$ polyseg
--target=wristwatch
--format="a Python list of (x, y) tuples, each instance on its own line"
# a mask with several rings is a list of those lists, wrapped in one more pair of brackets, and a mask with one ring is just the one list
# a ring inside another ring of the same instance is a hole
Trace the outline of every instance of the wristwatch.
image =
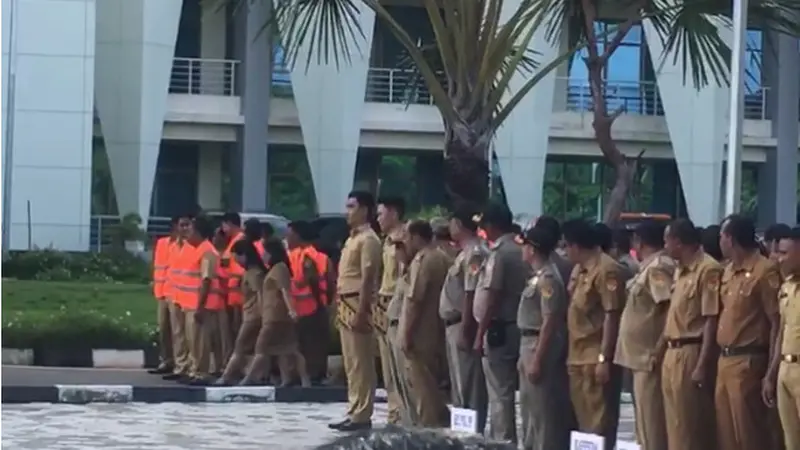
[(607, 360), (605, 356), (606, 355), (601, 354), (599, 355), (598, 356), (598, 362), (602, 364), (606, 362)]

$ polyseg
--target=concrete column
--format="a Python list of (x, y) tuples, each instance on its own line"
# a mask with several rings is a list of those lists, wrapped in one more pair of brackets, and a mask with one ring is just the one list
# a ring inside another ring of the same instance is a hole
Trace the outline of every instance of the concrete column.
[(759, 224), (765, 226), (778, 222), (794, 224), (797, 218), (798, 154), (798, 130), (800, 91), (800, 83), (798, 75), (800, 71), (800, 52), (797, 39), (786, 35), (775, 34), (764, 42), (774, 42), (776, 48), (765, 48), (763, 57), (765, 77), (769, 87), (767, 102), (771, 119), (773, 137), (778, 141), (775, 151), (767, 151), (767, 160), (759, 167), (758, 200)]
[(313, 51), (311, 64), (307, 67), (305, 54), (310, 48), (301, 49), (297, 64), (290, 74), (297, 108), (315, 191), (319, 213), (343, 213), (346, 196), (353, 187), (356, 161), (358, 151), (370, 52), (376, 14), (358, 2), (358, 21), (364, 36), (350, 42), (350, 63), (343, 63), (337, 68), (331, 51), (329, 64), (316, 64), (316, 46)]
[(168, 90), (181, 11), (182, 0), (102, 0), (97, 3), (97, 55), (95, 67), (96, 106), (101, 125), (120, 214), (136, 213), (147, 223), (150, 207), (167, 103)]
[(272, 3), (264, 1), (243, 3), (239, 9), (237, 25), (240, 31), (237, 41), (237, 52), (242, 62), (237, 79), (242, 90), (241, 100), (244, 124), (239, 133), (236, 152), (232, 159), (231, 176), (234, 183), (234, 207), (244, 212), (266, 212), (267, 208), (268, 124), (272, 67), (272, 46), (268, 31), (264, 31), (263, 27), (270, 19)]
[[(651, 55), (663, 55), (663, 62), (656, 56), (656, 79), (663, 103), (665, 117), (684, 192), (686, 192), (687, 209), (690, 217), (698, 226), (705, 226), (719, 222), (721, 213), (722, 165), (726, 143), (729, 88), (711, 85), (699, 90), (689, 81), (684, 83), (682, 59), (678, 58), (675, 64), (673, 54), (664, 55), (664, 47), (651, 22), (646, 20), (643, 27), (646, 41)], [(727, 43), (733, 39), (730, 30), (720, 26), (720, 31)]]
[(200, 143), (198, 147), (198, 176), (197, 203), (205, 210), (220, 210), (222, 198), (222, 158), (225, 144), (219, 143)]
[[(90, 242), (91, 184), (95, 46), (95, 0), (60, 1), (2, 0), (2, 96), (3, 160), (0, 167), (6, 168), (6, 126), (14, 126), (8, 144), (11, 148), (10, 212), (9, 223), (2, 226), (10, 227), (10, 250), (28, 249), (29, 244), (43, 248), (50, 247), (68, 251), (88, 251)], [(16, 71), (13, 111), (8, 111), (8, 64), (13, 64)], [(12, 10), (15, 48), (12, 62), (11, 41)]]
[(200, 62), (201, 76), (201, 94), (208, 95), (225, 95), (235, 71), (232, 65), (225, 63), (227, 30), (227, 8), (222, 8), (215, 2), (201, 2), (201, 57), (204, 61)]
[[(522, 100), (497, 132), (494, 147), (509, 207), (514, 214), (529, 216), (540, 215), (542, 211), (543, 186), (549, 142), (550, 125), (554, 106), (556, 75), (555, 70), (541, 80)], [(544, 27), (539, 27), (530, 43), (529, 48), (537, 52), (540, 61), (550, 61), (558, 55), (559, 45), (552, 45), (547, 41)], [(509, 17), (519, 8), (520, 0), (505, 2), (502, 13), (505, 18)], [(512, 94), (526, 82), (525, 77), (518, 75), (512, 79), (509, 87)]]

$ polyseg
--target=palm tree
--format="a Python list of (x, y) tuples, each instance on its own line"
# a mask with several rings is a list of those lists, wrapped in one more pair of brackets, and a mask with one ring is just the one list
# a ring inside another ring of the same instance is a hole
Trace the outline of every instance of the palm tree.
[[(720, 85), (729, 83), (731, 49), (721, 35), (719, 26), (729, 26), (733, 5), (731, 0), (540, 0), (541, 8), (548, 12), (547, 32), (549, 41), (560, 42), (563, 33), (568, 33), (567, 41), (573, 46), (583, 42), (588, 42), (582, 63), (586, 64), (593, 107), (593, 127), (596, 141), (606, 162), (614, 168), (616, 178), (605, 208), (604, 221), (614, 223), (623, 210), (635, 175), (639, 158), (629, 158), (620, 151), (612, 134), (612, 127), (616, 119), (625, 112), (624, 107), (609, 112), (604, 75), (607, 64), (633, 27), (648, 19), (664, 45), (664, 56), (673, 55), (683, 61), (684, 82), (688, 77), (698, 90), (712, 83)], [(766, 32), (773, 31), (800, 36), (800, 3), (795, 0), (750, 0), (748, 10), (749, 24)], [(599, 36), (597, 23), (603, 19), (598, 11), (614, 11), (619, 24), (616, 31), (605, 36)]]
[[(488, 200), (490, 148), (495, 133), (524, 96), (547, 74), (569, 60), (573, 52), (562, 55), (540, 67), (528, 49), (535, 30), (545, 21), (541, 0), (523, 0), (512, 10), (501, 0), (419, 0), (425, 9), (435, 42), (420, 42), (412, 38), (412, 33), (402, 27), (380, 0), (274, 0), (272, 26), (268, 27), (280, 41), (287, 64), (346, 62), (352, 45), (364, 34), (359, 25), (360, 5), (369, 8), (404, 48), (406, 53), (398, 65), (407, 65), (413, 72), (409, 89), (426, 89), (441, 114), (444, 127), (445, 187), (451, 203), (467, 202), (480, 205)], [(524, 84), (513, 92), (508, 89), (511, 78), (521, 72), (526, 78)], [(273, 0), (216, 0), (240, 6), (250, 2)]]

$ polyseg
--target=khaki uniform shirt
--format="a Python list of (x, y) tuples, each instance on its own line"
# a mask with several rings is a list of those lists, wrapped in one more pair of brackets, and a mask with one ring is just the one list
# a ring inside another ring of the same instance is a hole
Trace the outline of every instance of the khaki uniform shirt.
[(497, 317), (492, 318), (515, 324), (521, 295), (532, 272), (531, 267), (522, 260), (521, 246), (515, 242), (513, 234), (506, 234), (495, 241), (491, 247), (487, 260), (479, 274), (475, 296), (473, 314), (476, 320), (480, 321), (487, 310), (490, 291), (496, 292), (501, 303), (498, 308)]
[(780, 272), (776, 263), (755, 252), (739, 265), (729, 264), (724, 268), (721, 285), (721, 308), (717, 331), (717, 344), (724, 347), (761, 346), (766, 348), (770, 347), (771, 319), (779, 314), (778, 292), (781, 286)]
[(555, 265), (558, 269), (560, 275), (565, 285), (570, 278), (574, 266), (562, 253), (557, 251), (551, 255), (551, 259)]
[(619, 264), (605, 253), (599, 253), (593, 260), (582, 265), (575, 265), (567, 288), (571, 295), (568, 313), (569, 347), (568, 364), (574, 365), (597, 364), (602, 350), (603, 328), (606, 313), (623, 309), (625, 299), (625, 289)]
[[(377, 295), (382, 254), (381, 242), (378, 236), (369, 225), (363, 225), (352, 230), (350, 235), (343, 247), (338, 268), (339, 272), (337, 283), (337, 287), (339, 298), (338, 319), (339, 323), (346, 324), (352, 323), (353, 316), (358, 310), (360, 301), (374, 302)], [(369, 298), (361, 299), (358, 295), (366, 281), (374, 291)], [(364, 275), (367, 271), (371, 273), (373, 278), (369, 280), (364, 280)]]
[(387, 316), (390, 322), (399, 321), (401, 314), (408, 285), (408, 274), (407, 271), (401, 274), (396, 281), (395, 292), (389, 304), (387, 312)]
[(722, 266), (713, 258), (700, 249), (691, 262), (676, 269), (674, 277), (673, 292), (671, 298), (663, 335), (668, 339), (691, 338), (698, 338), (702, 337), (706, 317), (718, 316), (720, 312), (720, 289)]
[[(565, 285), (554, 262), (551, 261), (536, 271), (528, 281), (522, 293), (517, 316), (517, 323), (519, 330), (541, 330), (545, 315), (554, 315), (557, 321), (566, 324), (566, 318), (568, 303)], [(566, 338), (566, 326), (562, 326), (556, 331), (560, 337)]]
[(621, 317), (620, 327), (615, 356), (615, 363), (632, 370), (643, 371), (650, 371), (654, 369), (655, 351), (664, 328), (667, 309), (663, 306), (669, 302), (676, 263), (661, 251), (648, 257), (642, 264), (639, 273), (628, 282), (628, 290), (627, 301)]
[(242, 278), (242, 285), (243, 303), (242, 307), (243, 313), (243, 321), (252, 320), (260, 318), (260, 296), (263, 284), (265, 273), (258, 269), (249, 269), (244, 274)]
[(779, 297), (783, 326), (783, 339), (781, 345), (781, 353), (784, 355), (800, 355), (800, 278), (796, 275), (789, 275), (783, 284), (780, 292)]
[(461, 319), (464, 310), (464, 299), (467, 293), (476, 291), (478, 277), (488, 255), (488, 248), (477, 238), (464, 243), (461, 251), (457, 254), (453, 263), (449, 269), (441, 293), (439, 307), (439, 317), (445, 321)]
[(396, 256), (396, 247), (392, 241), (399, 239), (402, 235), (402, 228), (398, 227), (388, 233), (382, 244), (382, 272), (380, 288), (378, 292), (380, 296), (391, 297), (395, 291), (395, 285), (400, 274), (400, 268)]
[(288, 266), (284, 263), (279, 263), (271, 267), (264, 279), (262, 286), (261, 298), (262, 302), (262, 323), (287, 322), (291, 320), (287, 306), (283, 296), (284, 291), (288, 292), (290, 288), (291, 278)]
[[(413, 326), (414, 347), (418, 350), (438, 350), (437, 342), (443, 341), (444, 335), (437, 312), (440, 293), (452, 260), (440, 249), (432, 245), (421, 250), (415, 255), (410, 264), (408, 273), (409, 281), (402, 307), (399, 327), (404, 332)], [(416, 323), (410, 323), (413, 317), (417, 318)]]

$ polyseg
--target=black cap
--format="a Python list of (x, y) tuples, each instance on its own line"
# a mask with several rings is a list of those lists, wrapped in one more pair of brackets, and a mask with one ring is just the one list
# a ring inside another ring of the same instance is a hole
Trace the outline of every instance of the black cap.
[(538, 251), (545, 253), (549, 253), (553, 251), (557, 244), (557, 240), (549, 230), (534, 227), (527, 230), (522, 234), (518, 236), (517, 242), (526, 245), (530, 245)]
[(494, 203), (487, 206), (480, 218), (480, 226), (492, 225), (502, 229), (510, 229), (513, 224), (513, 216), (509, 208), (501, 204)]

